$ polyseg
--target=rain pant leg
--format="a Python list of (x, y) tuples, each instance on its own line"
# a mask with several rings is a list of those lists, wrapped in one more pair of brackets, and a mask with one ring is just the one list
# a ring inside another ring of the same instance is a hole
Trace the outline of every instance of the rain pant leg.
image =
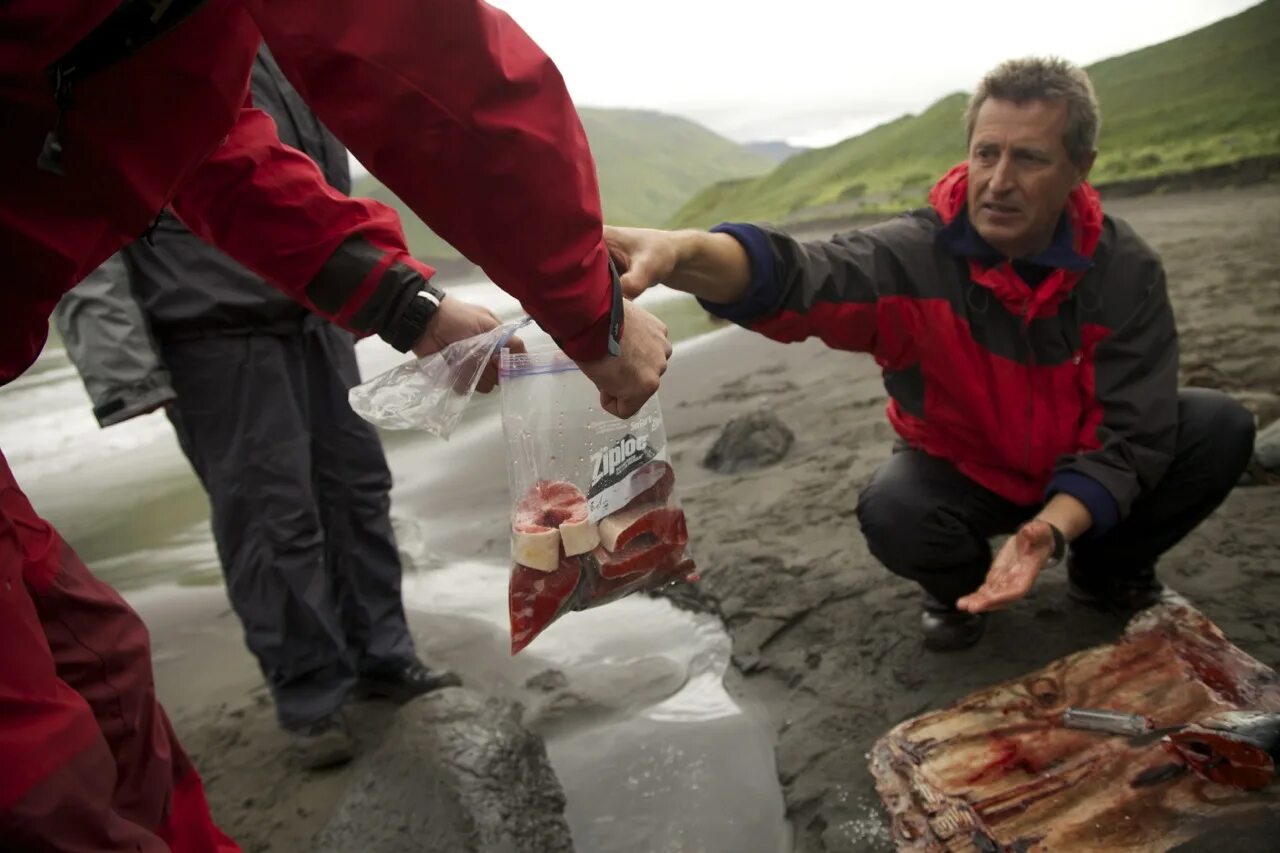
[(181, 748), (155, 695), (147, 630), (138, 616), (114, 590), (94, 577), (52, 527), (35, 513), (0, 455), (0, 769), (0, 849), (70, 853), (164, 853), (235, 853), (240, 849), (213, 825), (198, 774)]
[(352, 339), (348, 333), (327, 324), (316, 324), (306, 331), (314, 466), (326, 538), (326, 552), (345, 636), (361, 673), (374, 674), (403, 665), (414, 657), (413, 640), (406, 621), (401, 594), (402, 567), (390, 517), (391, 476), (376, 430), (352, 411), (348, 402), (348, 390), (360, 381)]
[(257, 659), (275, 700), (278, 719), (285, 728), (299, 727), (340, 709), (356, 679), (339, 618), (326, 563), (325, 539), (315, 482), (305, 346), (301, 335), (254, 334), (162, 342), (163, 355), (178, 399), (169, 412), (183, 448), (210, 496), (213, 529), (230, 600), (245, 629), (247, 646)]
[(1038, 507), (1016, 505), (962, 475), (950, 462), (904, 446), (890, 457), (858, 498), (857, 515), (871, 553), (892, 572), (915, 581), (938, 600), (948, 605), (979, 587), (985, 578), (992, 559), (989, 537), (1010, 532), (1033, 515)]

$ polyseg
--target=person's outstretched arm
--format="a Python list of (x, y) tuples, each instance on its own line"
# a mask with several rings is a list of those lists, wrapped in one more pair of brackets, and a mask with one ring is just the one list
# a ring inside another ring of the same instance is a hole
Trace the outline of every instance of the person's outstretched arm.
[(246, 0), (277, 62), (317, 115), (371, 172), (408, 204), (431, 228), (479, 266), (500, 287), (512, 294), (599, 386), (608, 408), (629, 415), (655, 390), (669, 351), (664, 326), (641, 308), (626, 305), (621, 358), (608, 358), (610, 331), (622, 318), (612, 316), (613, 297), (594, 165), (581, 124), (555, 65), (506, 14), (479, 0), (383, 0), (377, 3), (311, 3), (300, 0)]
[(905, 217), (873, 228), (849, 232), (829, 240), (803, 243), (775, 229), (751, 224), (727, 223), (707, 232), (607, 227), (606, 238), (611, 252), (622, 273), (624, 292), (633, 298), (658, 282), (695, 295), (709, 312), (779, 341), (792, 342), (816, 336), (833, 348), (874, 353), (889, 364), (900, 356), (909, 338), (918, 333), (911, 316), (884, 309), (882, 295), (904, 292), (909, 288), (899, 265), (892, 260), (882, 230), (919, 228)]

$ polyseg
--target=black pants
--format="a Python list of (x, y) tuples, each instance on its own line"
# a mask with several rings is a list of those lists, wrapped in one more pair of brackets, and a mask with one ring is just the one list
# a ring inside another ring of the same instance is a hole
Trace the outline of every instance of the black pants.
[(311, 323), (297, 334), (226, 336), (164, 342), (163, 355), (178, 397), (169, 414), (183, 448), (210, 496), (214, 534), (230, 599), (273, 694), (280, 722), (287, 728), (306, 723), (339, 709), (359, 674), (401, 665), (414, 657), (400, 594), (401, 566), (389, 515), (391, 478), (376, 431), (350, 410), (346, 391), (359, 380), (351, 337), (337, 328)]
[[(911, 448), (893, 454), (860, 496), (857, 514), (871, 553), (892, 572), (915, 581), (939, 600), (949, 604), (980, 586), (993, 560), (988, 538), (1013, 531), (1041, 508), (1012, 503), (962, 475), (948, 462)], [(1238, 481), (1251, 456), (1255, 426), (1252, 415), (1232, 398), (1217, 392), (1193, 388), (1179, 393), (1179, 430), (1175, 458), (1156, 489), (1136, 500), (1127, 519), (1100, 536), (1081, 538), (1072, 547), (1072, 577), (1087, 587), (1102, 588), (1116, 580), (1151, 578), (1157, 558), (1177, 543), (1218, 507)]]

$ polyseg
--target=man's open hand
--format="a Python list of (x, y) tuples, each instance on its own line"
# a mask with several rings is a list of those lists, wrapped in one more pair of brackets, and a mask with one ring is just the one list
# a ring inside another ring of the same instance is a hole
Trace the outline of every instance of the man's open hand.
[(972, 613), (977, 613), (1001, 608), (1026, 596), (1054, 551), (1054, 538), (1050, 524), (1037, 518), (1019, 528), (1016, 534), (1007, 540), (996, 556), (982, 586), (973, 593), (956, 601), (957, 608)]

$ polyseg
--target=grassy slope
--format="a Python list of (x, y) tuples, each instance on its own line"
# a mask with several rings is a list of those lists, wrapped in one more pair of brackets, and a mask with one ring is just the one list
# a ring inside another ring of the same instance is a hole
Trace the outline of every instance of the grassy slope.
[[(662, 225), (699, 187), (727, 178), (763, 174), (773, 167), (773, 161), (684, 118), (648, 111), (604, 109), (584, 109), (580, 111), (596, 161), (606, 219), (613, 224)], [(456, 251), (433, 233), (372, 175), (357, 180), (353, 194), (373, 197), (396, 208), (401, 213), (409, 246), (415, 255), (427, 259), (457, 258)]]
[(966, 98), (958, 92), (938, 102), (918, 116), (905, 116), (828, 148), (801, 153), (789, 159), (766, 176), (713, 186), (696, 196), (674, 217), (677, 224), (706, 224), (723, 219), (782, 219), (804, 210), (816, 214), (826, 207), (894, 204), (896, 200), (918, 196), (945, 166), (955, 162), (963, 151), (956, 129)]
[[(1280, 154), (1280, 0), (1269, 0), (1242, 13), (1182, 37), (1089, 66), (1104, 114), (1099, 160), (1092, 177), (1097, 184), (1234, 161), (1257, 154)], [(957, 92), (935, 103), (919, 116), (906, 116), (833, 146), (795, 156), (764, 177), (712, 185), (689, 201), (672, 219), (672, 225), (707, 225), (725, 219), (807, 219), (920, 204), (932, 179), (964, 156), (962, 117), (966, 96)]]
[(1183, 37), (1093, 65), (1089, 69), (1105, 111), (1096, 178), (1098, 183), (1238, 160), (1243, 157), (1280, 151), (1280, 0), (1269, 0), (1240, 14)]
[(649, 111), (582, 109), (581, 115), (596, 161), (606, 219), (615, 224), (656, 225), (668, 220), (697, 189), (720, 180), (766, 173), (775, 164), (767, 157), (749, 150), (688, 119)]

